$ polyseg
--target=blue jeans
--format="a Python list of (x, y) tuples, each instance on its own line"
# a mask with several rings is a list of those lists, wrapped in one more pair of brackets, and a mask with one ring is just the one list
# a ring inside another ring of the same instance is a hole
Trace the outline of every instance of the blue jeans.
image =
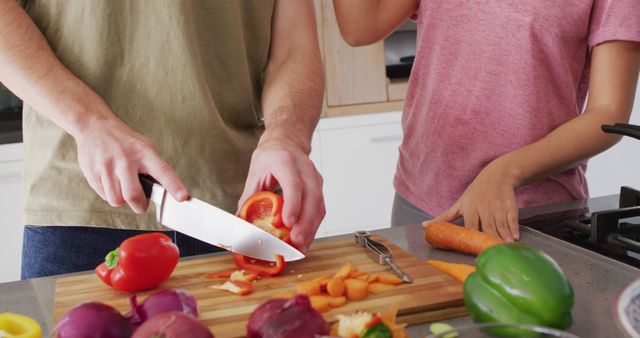
[[(71, 226), (32, 226), (26, 225), (24, 231), (24, 239), (22, 256), (21, 279), (27, 279), (90, 270), (94, 269), (98, 265), (103, 262), (107, 253), (116, 248), (126, 239), (135, 235), (146, 233), (151, 231), (128, 230)], [(174, 231), (163, 232), (174, 240), (178, 246), (182, 257), (222, 251), (222, 249)]]

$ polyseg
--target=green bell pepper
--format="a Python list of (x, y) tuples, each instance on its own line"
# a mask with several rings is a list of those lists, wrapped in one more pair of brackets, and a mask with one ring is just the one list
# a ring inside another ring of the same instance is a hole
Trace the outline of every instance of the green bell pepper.
[(553, 259), (538, 249), (519, 243), (505, 243), (488, 248), (479, 255), (476, 261), (477, 270), (468, 277), (464, 284), (464, 302), (470, 315), (475, 322), (493, 322), (527, 324), (567, 329), (571, 326), (572, 322), (571, 310), (574, 303), (574, 294), (570, 284), (560, 267)]

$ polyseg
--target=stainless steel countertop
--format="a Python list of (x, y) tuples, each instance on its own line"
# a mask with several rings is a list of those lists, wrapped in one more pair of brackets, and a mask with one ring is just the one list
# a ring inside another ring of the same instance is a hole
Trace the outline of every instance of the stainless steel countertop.
[[(625, 286), (640, 277), (640, 270), (625, 264), (610, 259), (548, 236), (523, 226), (521, 241), (541, 249), (555, 259), (565, 272), (572, 284), (575, 294), (576, 303), (573, 309), (574, 323), (569, 331), (581, 337), (623, 337), (622, 333), (615, 322), (612, 309), (617, 296)], [(43, 325), (43, 332), (49, 332), (52, 328), (52, 311), (56, 276), (22, 281), (0, 284), (0, 312), (10, 311), (31, 316)], [(422, 227), (417, 225), (380, 230), (376, 232), (422, 259), (438, 259), (453, 262), (472, 264), (474, 257), (457, 253), (433, 249), (424, 241)], [(548, 207), (532, 209), (532, 212), (524, 211), (520, 214), (527, 217), (561, 209), (557, 205)], [(428, 324), (409, 327), (412, 337), (422, 337), (428, 333)], [(443, 321), (455, 325), (471, 324), (471, 319), (467, 316)], [(612, 199), (605, 202), (614, 203)]]

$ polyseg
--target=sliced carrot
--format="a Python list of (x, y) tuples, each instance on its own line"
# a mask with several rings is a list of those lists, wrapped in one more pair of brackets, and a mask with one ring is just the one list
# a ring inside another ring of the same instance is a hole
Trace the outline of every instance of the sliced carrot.
[(386, 284), (394, 285), (398, 285), (403, 283), (402, 279), (401, 279), (397, 276), (395, 274), (389, 273), (382, 273), (378, 275), (378, 282)]
[(445, 273), (457, 280), (463, 283), (470, 274), (476, 271), (476, 269), (474, 266), (465, 264), (451, 263), (438, 260), (427, 260), (426, 262), (432, 266)]
[(339, 328), (339, 322), (335, 322), (331, 327), (330, 332), (330, 336), (336, 337), (340, 334), (338, 334)]
[(374, 294), (378, 294), (394, 288), (396, 286), (395, 285), (376, 282), (368, 284), (368, 292)]
[(347, 300), (345, 296), (339, 296), (337, 297), (330, 297), (329, 300), (329, 306), (332, 308), (340, 307), (346, 304)]
[(378, 279), (378, 274), (370, 274), (367, 279), (367, 282), (370, 283), (376, 282)]
[(288, 298), (286, 299), (293, 298), (295, 295), (295, 293), (291, 292), (280, 292), (282, 293), (275, 294), (271, 297), (274, 298)]
[(317, 280), (319, 283), (321, 290), (326, 290), (327, 285), (329, 281), (332, 277), (328, 276), (323, 276), (321, 277), (316, 278), (313, 280)]
[(425, 227), (425, 240), (432, 246), (436, 248), (451, 250), (474, 255), (478, 255), (485, 249), (494, 245), (502, 243), (502, 241), (485, 233), (470, 229), (450, 223), (441, 221), (430, 221), (424, 223)]
[(315, 280), (311, 280), (309, 281), (304, 281), (300, 283), (297, 284), (297, 292), (302, 294), (306, 294), (309, 296), (319, 295), (321, 291), (320, 285), (319, 281)]
[(336, 278), (343, 279), (343, 280), (351, 277), (352, 272), (354, 271), (354, 267), (349, 263), (340, 268), (337, 273), (332, 277)]
[(330, 308), (329, 301), (330, 297), (321, 295), (317, 295), (309, 297), (312, 308), (319, 312), (324, 312), (329, 310)]
[(396, 319), (399, 306), (398, 303), (393, 303), (388, 311), (381, 316), (382, 317), (382, 321), (384, 322), (388, 325), (395, 324)]
[(350, 278), (344, 281), (346, 288), (346, 295), (347, 299), (352, 300), (360, 300), (365, 299), (368, 295), (368, 283), (362, 280)]
[(341, 296), (344, 294), (345, 290), (345, 285), (343, 280), (338, 278), (332, 278), (328, 283), (326, 288), (327, 292), (330, 296), (335, 297)]
[(368, 274), (364, 273), (366, 274), (361, 274), (355, 277), (356, 278), (361, 280), (368, 281)]
[(354, 271), (356, 272), (352, 273), (352, 277), (357, 278), (359, 277), (369, 275), (365, 272), (361, 271)]

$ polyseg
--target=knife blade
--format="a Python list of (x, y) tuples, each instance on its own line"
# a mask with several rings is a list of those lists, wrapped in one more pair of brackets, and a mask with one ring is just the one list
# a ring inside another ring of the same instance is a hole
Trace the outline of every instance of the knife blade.
[(145, 175), (139, 175), (145, 195), (156, 205), (156, 218), (159, 223), (172, 229), (218, 247), (247, 256), (268, 261), (275, 261), (274, 255), (278, 254), (283, 256), (286, 261), (294, 261), (306, 257), (303, 253), (269, 233), (242, 219), (219, 208), (192, 197), (188, 201), (178, 202), (159, 184), (150, 177)]

